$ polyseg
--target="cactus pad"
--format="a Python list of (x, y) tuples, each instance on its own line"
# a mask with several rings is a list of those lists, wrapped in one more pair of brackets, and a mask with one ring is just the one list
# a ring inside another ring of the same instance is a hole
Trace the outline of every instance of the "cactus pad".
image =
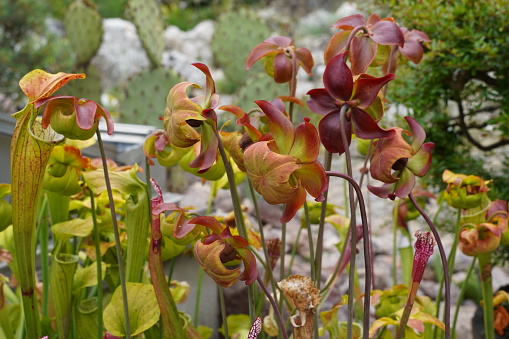
[(72, 47), (76, 54), (76, 63), (79, 68), (86, 68), (88, 64), (99, 48), (101, 43), (103, 32), (102, 19), (99, 13), (91, 6), (89, 2), (85, 2), (81, 0), (76, 0), (70, 4), (65, 14), (64, 23), (66, 33), (70, 41)]
[(249, 76), (258, 72), (263, 69), (260, 63), (255, 64), (249, 71), (246, 71), (245, 66), (246, 59), (253, 47), (254, 47), (270, 36), (270, 30), (258, 17), (254, 12), (243, 11), (237, 12), (229, 12), (224, 14), (219, 18), (217, 26), (212, 39), (211, 45), (215, 60), (223, 68), (226, 78), (238, 85), (243, 84)]
[(160, 66), (162, 61), (162, 53), (164, 49), (164, 42), (163, 35), (164, 25), (161, 16), (160, 9), (156, 0), (128, 0), (128, 10), (129, 16), (137, 28), (137, 32), (151, 62), (154, 67)]
[(264, 73), (259, 73), (249, 78), (246, 83), (238, 92), (236, 105), (240, 107), (245, 111), (247, 111), (258, 106), (253, 102), (256, 100), (263, 100), (270, 101), (279, 96), (288, 95), (288, 84), (278, 84), (270, 77)]
[(146, 70), (130, 79), (129, 83), (124, 90), (124, 98), (120, 105), (120, 120), (124, 123), (142, 124), (151, 125), (158, 127), (162, 127), (162, 121), (158, 119), (163, 116), (166, 104), (166, 98), (170, 89), (177, 83), (183, 81), (173, 72), (163, 68), (158, 68), (153, 70)]
[(101, 76), (99, 71), (94, 65), (89, 65), (87, 69), (85, 70), (78, 69), (76, 73), (85, 73), (87, 78), (70, 82), (59, 91), (57, 95), (69, 95), (74, 96), (80, 98), (84, 98), (96, 101), (96, 102), (100, 103), (102, 91)]

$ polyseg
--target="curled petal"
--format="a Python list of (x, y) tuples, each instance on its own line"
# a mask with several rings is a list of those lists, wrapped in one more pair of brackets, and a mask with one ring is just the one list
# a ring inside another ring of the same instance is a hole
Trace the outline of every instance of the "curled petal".
[(60, 72), (56, 74), (50, 74), (40, 69), (36, 69), (24, 75), (19, 82), (19, 86), (30, 101), (38, 101), (48, 97), (62, 87), (71, 80), (76, 79), (84, 79), (86, 74), (69, 74)]
[(212, 217), (208, 216), (200, 216), (189, 220), (189, 223), (194, 224), (201, 225), (206, 227), (213, 231), (216, 235), (221, 235), (224, 229), (224, 228), (218, 220)]
[(316, 114), (325, 115), (340, 109), (338, 107), (335, 103), (335, 99), (333, 99), (325, 88), (321, 88), (319, 89), (312, 89), (306, 94), (310, 95), (310, 99), (306, 102), (309, 108)]
[(220, 286), (225, 287), (229, 287), (235, 284), (238, 280), (240, 273), (240, 268), (236, 268), (232, 270), (226, 268), (220, 258), (221, 252), (226, 248), (227, 244), (220, 241), (215, 241), (208, 245), (203, 244), (201, 241), (196, 241), (194, 248), (194, 255), (196, 260), (208, 275)]
[(199, 168), (198, 173), (202, 173), (207, 172), (210, 167), (216, 162), (218, 153), (218, 141), (215, 134), (213, 130), (215, 128), (204, 122), (202, 126), (201, 134), (200, 151), (199, 155), (188, 165), (192, 168)]
[(346, 125), (343, 127), (341, 126), (340, 117), (340, 111), (338, 110), (327, 115), (320, 121), (319, 126), (319, 131), (320, 139), (328, 152), (342, 154), (345, 152), (345, 146), (342, 141), (341, 134), (341, 129), (344, 128), (347, 138), (348, 148), (351, 142), (352, 130), (352, 126), (349, 120), (346, 121)]
[(213, 79), (209, 69), (205, 64), (199, 63), (193, 63), (192, 65), (194, 66), (204, 73), (206, 77), (206, 89), (205, 102), (202, 106), (203, 109), (215, 109), (217, 106), (218, 98), (212, 98), (214, 97), (218, 97), (217, 94), (215, 96), (215, 83)]
[(240, 280), (245, 281), (245, 284), (248, 285), (252, 284), (258, 278), (259, 274), (256, 264), (256, 259), (252, 252), (245, 248), (237, 248), (236, 251), (241, 258), (244, 264), (244, 269), (239, 278)]
[(295, 50), (296, 57), (298, 61), (298, 62), (308, 75), (312, 76), (313, 75), (311, 71), (314, 65), (314, 61), (311, 53), (308, 48), (300, 47)]
[(407, 122), (410, 128), (411, 132), (413, 136), (412, 145), (412, 147), (415, 153), (420, 148), (424, 141), (426, 137), (426, 134), (424, 129), (417, 122), (414, 118), (408, 116), (404, 118)]
[(261, 194), (266, 201), (271, 204), (287, 203), (294, 196), (295, 192), (298, 188), (290, 183), (290, 177), (293, 172), (302, 166), (297, 164), (298, 159), (288, 155), (282, 155), (271, 151), (268, 146), (268, 141), (260, 141), (250, 146), (245, 150), (244, 157), (244, 162), (249, 179), (256, 191)]
[(398, 173), (399, 180), (393, 183), (385, 184), (380, 187), (376, 187), (369, 185), (368, 186), (369, 191), (377, 196), (381, 198), (388, 198), (393, 200), (397, 197), (402, 199), (407, 197), (412, 190), (415, 186), (415, 175), (409, 170), (405, 168)]
[(423, 54), (423, 48), (419, 42), (411, 40), (405, 42), (405, 43), (404, 47), (399, 49), (399, 52), (407, 59), (411, 61), (416, 64), (417, 64), (422, 60)]
[(292, 74), (292, 66), (291, 62), (287, 56), (283, 53), (278, 53), (274, 58), (273, 64), (274, 70), (274, 80), (278, 83), (285, 83), (291, 80)]
[(170, 114), (176, 111), (182, 110), (187, 111), (194, 112), (198, 115), (200, 115), (202, 110), (201, 106), (194, 102), (188, 97), (187, 92), (188, 87), (192, 86), (196, 88), (201, 88), (197, 85), (189, 82), (181, 82), (176, 85), (170, 90), (166, 100), (166, 104)]
[(353, 80), (352, 73), (344, 60), (345, 53), (341, 53), (332, 59), (327, 65), (323, 76), (323, 80), (325, 87), (332, 98), (336, 99), (340, 99), (343, 101), (347, 101), (351, 98), (353, 87)]
[(282, 217), (280, 219), (280, 223), (286, 223), (290, 221), (295, 215), (300, 208), (304, 205), (306, 197), (306, 192), (302, 186), (299, 186), (290, 199), (286, 202)]
[(292, 39), (288, 37), (284, 36), (272, 36), (274, 37), (270, 37), (264, 40), (264, 42), (273, 44), (279, 47), (283, 48), (288, 47), (292, 45)]
[(459, 246), (462, 252), (467, 255), (474, 256), (479, 254), (492, 252), (499, 246), (500, 242), (501, 232), (500, 228), (493, 224), (489, 223), (483, 223), (478, 225), (468, 224), (461, 227), (459, 234)]

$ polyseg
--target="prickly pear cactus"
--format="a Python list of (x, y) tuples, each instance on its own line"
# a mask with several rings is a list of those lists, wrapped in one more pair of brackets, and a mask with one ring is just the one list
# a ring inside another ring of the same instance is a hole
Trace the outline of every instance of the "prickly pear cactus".
[(76, 54), (76, 63), (79, 68), (86, 68), (100, 46), (102, 39), (103, 31), (102, 22), (102, 18), (93, 6), (88, 1), (76, 0), (70, 4), (65, 13), (64, 22), (65, 30), (72, 47)]
[(151, 125), (161, 127), (163, 123), (158, 119), (163, 116), (166, 104), (166, 99), (169, 91), (176, 83), (183, 81), (173, 72), (163, 68), (158, 68), (153, 70), (146, 70), (131, 78), (124, 91), (124, 98), (120, 105), (120, 119), (122, 123), (127, 123)]
[(102, 91), (101, 76), (99, 70), (94, 65), (89, 65), (87, 69), (83, 70), (78, 68), (75, 73), (85, 73), (87, 78), (72, 82), (71, 82), (65, 87), (58, 91), (56, 95), (69, 95), (74, 96), (80, 98), (84, 98), (100, 102), (101, 98)]
[(163, 35), (164, 25), (161, 16), (160, 8), (156, 0), (128, 0), (128, 13), (131, 20), (137, 28), (137, 32), (151, 62), (154, 67), (157, 67), (161, 65), (162, 53), (164, 49), (164, 42)]
[(240, 107), (245, 111), (247, 111), (258, 106), (253, 102), (256, 100), (265, 100), (270, 101), (279, 96), (288, 95), (288, 84), (278, 84), (270, 77), (263, 73), (259, 73), (247, 79), (246, 83), (238, 92), (236, 105)]
[(252, 48), (270, 36), (270, 30), (260, 19), (255, 13), (245, 10), (235, 12), (229, 12), (224, 14), (219, 18), (217, 26), (212, 39), (211, 45), (215, 60), (223, 69), (226, 77), (231, 81), (238, 85), (243, 84), (249, 76), (254, 74), (262, 70), (261, 63), (257, 63), (247, 72), (245, 68), (245, 62)]

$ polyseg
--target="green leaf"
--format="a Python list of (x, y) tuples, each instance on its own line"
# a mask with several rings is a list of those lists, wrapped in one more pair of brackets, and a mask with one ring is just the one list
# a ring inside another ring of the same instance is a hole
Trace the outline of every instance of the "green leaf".
[(82, 219), (78, 218), (56, 224), (51, 227), (52, 231), (58, 240), (65, 242), (71, 238), (75, 236), (80, 237), (85, 237), (89, 235), (92, 231), (93, 227), (92, 217), (87, 217), (86, 219)]
[[(74, 276), (73, 285), (73, 294), (77, 295), (83, 288), (97, 285), (97, 270), (96, 263), (92, 263), (92, 264), (84, 268), (78, 268)], [(101, 261), (101, 266), (102, 276), (104, 277), (106, 272), (107, 264)]]
[(92, 338), (96, 337), (97, 333), (97, 317), (98, 307), (96, 298), (82, 300), (77, 306), (77, 312), (75, 312), (76, 322), (80, 326), (76, 326), (78, 337), (78, 339), (85, 339)]
[[(146, 330), (156, 324), (160, 315), (160, 311), (154, 291), (153, 285), (149, 284), (135, 283), (128, 282), (126, 287), (127, 291), (127, 297), (129, 308), (129, 315), (131, 335), (134, 336)], [(123, 307), (121, 287), (119, 286), (115, 291), (110, 302), (104, 311), (103, 319), (106, 330), (115, 336), (125, 336), (125, 323)]]

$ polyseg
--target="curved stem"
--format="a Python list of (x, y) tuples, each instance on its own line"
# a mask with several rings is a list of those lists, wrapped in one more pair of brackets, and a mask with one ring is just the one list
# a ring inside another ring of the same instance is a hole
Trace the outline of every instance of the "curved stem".
[[(290, 96), (295, 98), (296, 94), (297, 82), (296, 74), (297, 76), (298, 66), (296, 55), (293, 49), (293, 48), (289, 48), (287, 49), (291, 57), (291, 63), (292, 71), (290, 83)], [(290, 121), (294, 122), (293, 121), (293, 110), (294, 104), (291, 100), (289, 106), (289, 115)]]
[(484, 319), (485, 339), (495, 339), (494, 321), (493, 302), (493, 296), (492, 277), (491, 272), (492, 268), (491, 259), (491, 253), (489, 252), (487, 253), (483, 253), (478, 255), (478, 261), (481, 277), (481, 281), (483, 301), (483, 311)]
[(422, 216), (428, 224), (437, 244), (439, 251), (442, 264), (444, 272), (445, 286), (445, 311), (444, 309), (445, 337), (446, 339), (450, 339), (450, 310), (451, 306), (450, 287), (450, 278), (448, 266), (447, 259), (443, 245), (437, 230), (433, 222), (426, 213), (420, 206), (416, 201), (411, 192), (408, 197), (412, 203)]
[(102, 141), (102, 140), (99, 128), (96, 133), (101, 156), (104, 174), (105, 181), (108, 195), (110, 211), (112, 219), (115, 241), (115, 246), (118, 259), (119, 271), (123, 304), (125, 321), (125, 328), (126, 338), (131, 338), (130, 332), (130, 327), (128, 306), (126, 285), (125, 274), (124, 261), (120, 244), (120, 240), (115, 209), (115, 206), (111, 187), (108, 170), (106, 158)]
[(223, 328), (224, 332), (223, 334), (225, 339), (229, 339), (229, 335), (228, 331), (227, 320), (226, 309), (224, 295), (222, 287), (218, 286), (218, 288), (220, 303), (221, 314), (223, 322)]
[(257, 281), (261, 288), (262, 289), (269, 300), (270, 303), (274, 309), (276, 317), (281, 333), (282, 334), (284, 339), (288, 339), (283, 320), (282, 319), (280, 310), (277, 304), (260, 277), (259, 278), (258, 276)]
[(307, 200), (304, 204), (304, 211), (307, 229), (308, 235), (309, 252), (310, 258), (309, 256), (311, 275), (313, 277), (315, 277), (315, 272), (316, 266), (315, 268), (314, 253), (313, 238), (311, 229), (310, 225), (309, 208), (308, 210)]

